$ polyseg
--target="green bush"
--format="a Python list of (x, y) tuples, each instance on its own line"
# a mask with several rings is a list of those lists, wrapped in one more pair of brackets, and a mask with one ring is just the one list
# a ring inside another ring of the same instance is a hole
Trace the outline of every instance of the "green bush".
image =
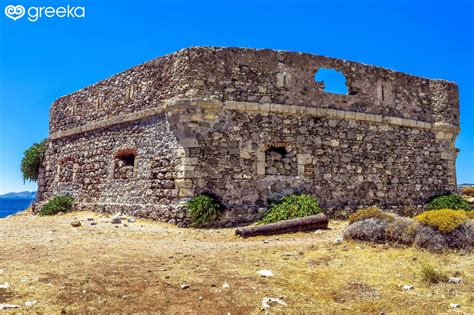
[(393, 220), (393, 216), (383, 211), (377, 207), (368, 207), (370, 208), (365, 208), (357, 210), (354, 214), (350, 215), (349, 220), (349, 224), (359, 221), (372, 218), (382, 220), (391, 221)]
[(211, 220), (215, 220), (221, 207), (219, 203), (212, 197), (207, 195), (202, 194), (198, 194), (189, 201), (187, 203), (188, 208), (188, 212), (191, 216), (194, 225), (198, 226), (202, 224)]
[(70, 196), (57, 196), (50, 200), (44, 205), (43, 206), (39, 212), (39, 215), (42, 216), (50, 215), (54, 215), (60, 212), (67, 212), (71, 210), (74, 202), (74, 198)]
[(282, 198), (278, 201), (270, 205), (270, 206), (265, 215), (259, 223), (265, 224), (272, 223), (284, 220), (308, 216), (318, 214), (323, 212), (323, 210), (319, 205), (316, 199), (312, 196), (308, 194), (302, 194), (298, 195), (292, 194), (294, 195), (289, 195)]
[(449, 194), (445, 195), (441, 195), (434, 198), (428, 203), (427, 208), (429, 210), (449, 209), (458, 210), (470, 210), (470, 206), (464, 198), (458, 194)]
[(45, 139), (39, 143), (35, 143), (29, 148), (25, 151), (21, 163), (21, 171), (24, 181), (31, 181), (35, 182), (38, 180), (39, 170), (42, 162), (43, 162), (46, 151), (46, 146), (47, 140)]

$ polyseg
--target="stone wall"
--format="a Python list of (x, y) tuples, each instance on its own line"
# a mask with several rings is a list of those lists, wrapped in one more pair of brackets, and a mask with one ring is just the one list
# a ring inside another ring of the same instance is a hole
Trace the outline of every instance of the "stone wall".
[[(455, 162), (457, 154), (454, 144), (459, 128), (459, 110), (456, 84), (447, 81), (426, 79), (363, 64), (314, 55), (266, 50), (198, 47), (183, 50), (138, 66), (56, 101), (51, 108), (49, 147), (39, 183), (39, 203), (55, 195), (68, 193), (74, 195), (81, 208), (112, 212), (120, 210), (173, 223), (187, 224), (188, 220), (183, 203), (198, 192), (215, 193), (228, 210), (220, 222), (229, 225), (258, 218), (270, 199), (293, 192), (305, 191), (315, 195), (330, 214), (342, 216), (358, 207), (375, 204), (401, 212), (420, 205), (433, 195), (456, 189)], [(316, 82), (313, 75), (322, 67), (340, 70), (346, 78), (347, 94), (324, 93), (324, 82)]]
[[(189, 196), (202, 192), (209, 192), (218, 195), (222, 203), (232, 210), (227, 219), (232, 220), (236, 217), (258, 216), (258, 210), (267, 206), (269, 201), (290, 193), (307, 192), (316, 196), (324, 208), (334, 216), (343, 216), (360, 207), (376, 205), (402, 213), (414, 212), (432, 196), (456, 189), (454, 162), (457, 154), (453, 146), (453, 139), (441, 136), (434, 125), (408, 120), (400, 121), (389, 117), (367, 116), (357, 117), (350, 112), (345, 112), (325, 113), (317, 112), (312, 115), (313, 108), (300, 106), (293, 112), (259, 104), (215, 101), (201, 109), (200, 103), (191, 101), (179, 104), (172, 115), (176, 116), (178, 134), (186, 134), (188, 144), (185, 148), (185, 154), (193, 162), (185, 167), (184, 178), (189, 179)], [(287, 153), (284, 158), (272, 148), (285, 148)], [(275, 155), (280, 165), (275, 167)]]
[[(111, 213), (122, 211), (136, 215), (173, 223), (182, 223), (186, 216), (185, 210), (179, 203), (179, 191), (174, 181), (182, 176), (181, 165), (184, 151), (178, 142), (164, 114), (137, 121), (108, 127), (64, 138), (50, 140), (43, 172), (40, 179), (39, 194), (42, 202), (56, 195), (69, 194), (75, 197), (79, 208)], [(133, 165), (124, 158), (134, 155)]]

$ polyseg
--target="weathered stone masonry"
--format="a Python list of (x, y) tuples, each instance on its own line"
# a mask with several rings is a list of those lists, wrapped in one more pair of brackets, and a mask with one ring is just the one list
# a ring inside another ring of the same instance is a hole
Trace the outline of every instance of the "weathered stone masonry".
[[(258, 218), (270, 199), (294, 192), (304, 191), (315, 195), (323, 206), (333, 215), (344, 215), (358, 207), (375, 205), (399, 211), (422, 204), (433, 195), (456, 189), (455, 163), (457, 152), (454, 143), (459, 130), (459, 109), (457, 87), (454, 83), (417, 77), (385, 69), (343, 60), (299, 53), (250, 49), (198, 47), (182, 50), (135, 67), (56, 101), (51, 108), (49, 146), (39, 182), (39, 205), (55, 195), (72, 194), (81, 208), (105, 212), (123, 211), (172, 223), (186, 224), (188, 220), (183, 202), (199, 192), (210, 192), (218, 196), (227, 209), (220, 222), (229, 225)], [(315, 82), (314, 75), (321, 67), (338, 70), (345, 75), (348, 95), (324, 93), (324, 82)]]

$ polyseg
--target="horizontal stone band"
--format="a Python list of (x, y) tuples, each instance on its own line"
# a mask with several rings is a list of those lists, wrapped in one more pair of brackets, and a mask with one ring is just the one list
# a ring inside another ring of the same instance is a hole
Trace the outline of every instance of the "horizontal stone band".
[(69, 130), (55, 132), (50, 134), (49, 138), (53, 140), (73, 135), (108, 127), (119, 124), (135, 121), (154, 116), (159, 115), (164, 113), (165, 111), (164, 107), (161, 106), (150, 109), (127, 114), (114, 117), (101, 121), (92, 123), (82, 126), (75, 128), (67, 129)]
[(304, 114), (319, 117), (327, 117), (341, 119), (345, 119), (384, 123), (409, 127), (429, 129), (432, 129), (432, 124), (427, 122), (420, 121), (395, 117), (349, 111), (312, 107), (295, 105), (275, 104), (266, 104), (243, 102), (228, 101), (224, 103), (226, 109), (250, 112), (274, 113), (285, 114)]
[(458, 134), (459, 128), (443, 123), (433, 123), (397, 117), (363, 113), (357, 112), (305, 106), (280, 104), (227, 101), (223, 102), (215, 100), (189, 99), (184, 100), (174, 100), (166, 102), (155, 108), (118, 116), (101, 121), (92, 123), (79, 127), (68, 129), (68, 130), (51, 133), (49, 138), (53, 140), (119, 124), (135, 121), (169, 112), (179, 111), (181, 108), (198, 107), (217, 109), (223, 108), (227, 110), (233, 110), (266, 114), (271, 113), (293, 115), (306, 115), (318, 117), (324, 117), (340, 119), (364, 121), (378, 123), (433, 130), (437, 131), (440, 130)]

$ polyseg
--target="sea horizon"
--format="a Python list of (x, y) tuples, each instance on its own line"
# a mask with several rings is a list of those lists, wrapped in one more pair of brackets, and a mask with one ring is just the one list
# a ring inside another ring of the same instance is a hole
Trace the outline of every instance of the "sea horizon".
[(26, 209), (31, 205), (34, 200), (35, 199), (0, 199), (0, 219), (5, 218), (13, 214), (15, 214)]

